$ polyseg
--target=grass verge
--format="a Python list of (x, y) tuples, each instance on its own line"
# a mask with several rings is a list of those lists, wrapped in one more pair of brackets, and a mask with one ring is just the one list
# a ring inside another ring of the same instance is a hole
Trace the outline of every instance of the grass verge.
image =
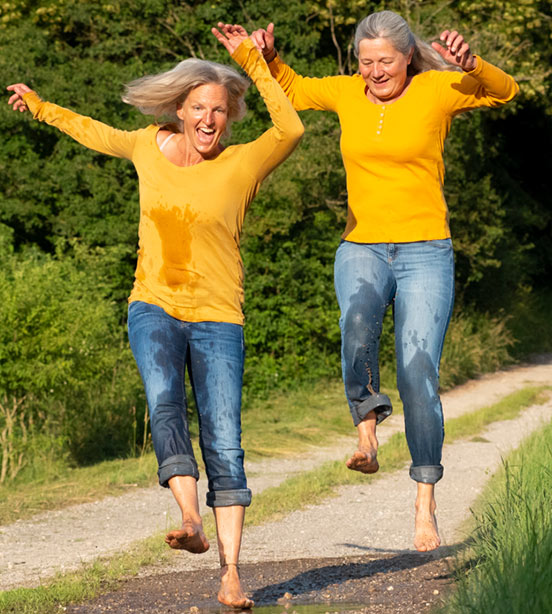
[[(341, 383), (336, 381), (303, 388), (292, 393), (276, 395), (267, 401), (259, 402), (246, 410), (243, 416), (244, 446), (247, 451), (248, 460), (270, 456), (274, 457), (304, 451), (306, 445), (326, 445), (340, 435), (352, 434), (353, 430)], [(98, 500), (110, 495), (117, 495), (134, 488), (156, 484), (157, 463), (153, 453), (148, 453), (138, 458), (107, 461), (88, 467), (60, 469), (57, 473), (47, 472), (42, 479), (14, 485), (10, 484), (0, 487), (0, 525), (31, 517), (40, 512)], [(384, 389), (398, 409), (400, 405), (397, 393), (392, 390)], [(193, 443), (201, 470), (201, 459), (196, 436)]]
[(488, 614), (516, 614), (524, 612), (535, 614), (549, 614), (552, 610), (552, 507), (550, 503), (552, 488), (552, 423), (533, 435), (505, 461), (502, 470), (495, 475), (475, 507), (473, 537), (469, 548), (456, 561), (456, 590), (447, 603), (439, 612), (443, 614), (459, 614), (481, 612)]
[[(0, 594), (0, 613), (34, 614), (39, 611), (43, 614), (48, 614), (59, 611), (60, 606), (89, 599), (99, 593), (114, 587), (117, 581), (135, 573), (139, 568), (169, 558), (173, 553), (166, 548), (162, 540), (157, 536), (140, 543), (129, 553), (105, 562), (98, 562), (78, 572), (59, 576), (49, 585), (35, 589), (17, 589)], [(402, 468), (410, 458), (403, 433), (397, 433), (385, 444), (381, 446), (379, 457), (382, 468), (378, 474), (368, 476), (347, 470), (342, 461), (325, 462), (318, 468), (287, 480), (279, 486), (267, 489), (254, 497), (253, 502), (246, 515), (246, 527), (281, 518), (292, 511), (317, 503), (331, 495), (339, 485), (368, 482), (383, 474)], [(513, 419), (526, 407), (546, 400), (545, 387), (529, 387), (509, 395), (494, 405), (446, 422), (447, 444), (458, 439), (476, 435), (486, 426), (498, 420)], [(205, 520), (205, 530), (211, 538), (214, 534), (214, 526), (210, 514)]]

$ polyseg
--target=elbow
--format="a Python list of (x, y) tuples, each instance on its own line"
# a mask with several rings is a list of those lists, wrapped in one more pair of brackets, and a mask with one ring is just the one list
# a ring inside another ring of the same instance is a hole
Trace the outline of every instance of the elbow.
[(295, 121), (291, 131), (290, 132), (290, 136), (291, 140), (295, 143), (299, 143), (302, 138), (304, 134), (305, 130), (304, 126), (298, 116), (296, 123)]
[(517, 82), (512, 78), (511, 89), (508, 95), (503, 99), (502, 103), (507, 103), (511, 101), (519, 94), (520, 90), (520, 88)]

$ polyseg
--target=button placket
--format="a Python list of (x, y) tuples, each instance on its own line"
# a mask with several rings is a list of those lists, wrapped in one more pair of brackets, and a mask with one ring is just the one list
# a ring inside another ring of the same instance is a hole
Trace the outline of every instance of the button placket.
[(383, 129), (383, 125), (385, 116), (386, 105), (382, 105), (379, 117), (379, 121), (377, 127), (376, 133), (377, 135), (381, 135)]

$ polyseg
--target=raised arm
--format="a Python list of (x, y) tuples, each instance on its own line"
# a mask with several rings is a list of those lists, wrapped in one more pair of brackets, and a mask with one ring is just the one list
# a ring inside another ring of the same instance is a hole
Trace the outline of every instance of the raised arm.
[(251, 38), (265, 59), (269, 66), (272, 75), (280, 84), (291, 101), (295, 109), (300, 110), (310, 109), (335, 111), (341, 85), (345, 77), (310, 78), (299, 75), (290, 67), (281, 60), (275, 48), (274, 23), (269, 23), (266, 29), (258, 29), (252, 33)]
[(466, 75), (462, 76), (452, 72), (448, 75), (457, 75), (458, 83), (451, 85), (451, 100), (456, 99), (454, 104), (458, 105), (455, 111), (459, 112), (472, 108), (484, 106), (493, 107), (502, 105), (513, 99), (519, 91), (519, 87), (513, 78), (497, 67), (485, 61), (472, 53), (469, 43), (455, 30), (444, 30), (439, 37), (443, 44), (435, 42), (431, 45), (443, 58), (447, 62), (462, 69)]
[(281, 88), (271, 75), (266, 63), (255, 47), (244, 28), (227, 24), (218, 23), (219, 30), (213, 28), (213, 33), (216, 37), (225, 47), (232, 57), (247, 73), (258, 89), (268, 109), (273, 126), (251, 144), (256, 151), (257, 174), (261, 180), (290, 154), (297, 145), (304, 132), (304, 128), (298, 116)]
[(14, 110), (22, 112), (29, 110), (34, 118), (53, 126), (70, 136), (83, 145), (98, 152), (113, 156), (131, 159), (134, 148), (137, 133), (118, 130), (54, 104), (42, 101), (37, 93), (24, 84), (20, 83), (8, 86), (7, 89), (13, 93), (8, 102), (12, 105)]

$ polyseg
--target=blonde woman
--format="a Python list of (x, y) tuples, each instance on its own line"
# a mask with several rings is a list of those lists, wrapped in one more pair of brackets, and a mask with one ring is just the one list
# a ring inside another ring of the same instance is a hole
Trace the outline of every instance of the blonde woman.
[(299, 118), (244, 30), (221, 24), (212, 32), (255, 83), (271, 114), (272, 126), (253, 142), (226, 147), (221, 143), (232, 122), (245, 114), (244, 95), (249, 82), (228, 66), (195, 59), (185, 60), (167, 73), (145, 77), (127, 85), (124, 100), (149, 115), (169, 117), (172, 122), (126, 133), (44, 101), (24, 84), (9, 85), (14, 110), (30, 110), (34, 117), (61, 130), (84, 145), (103, 153), (131, 160), (138, 172), (140, 195), (139, 247), (134, 286), (130, 295), (128, 323), (130, 343), (143, 380), (151, 416), (152, 439), (159, 466), (159, 484), (170, 488), (182, 512), (182, 526), (166, 535), (168, 546), (199, 554), (210, 548), (200, 518), (196, 483), (199, 475), (188, 432), (184, 378), (187, 367), (198, 409), (201, 449), (208, 478), (207, 505), (214, 509), (221, 569), (220, 603), (246, 609), (254, 605), (241, 588), (238, 567), (244, 513), (252, 498), (244, 473), (240, 418), (244, 351), (243, 328), (243, 268), (240, 253), (240, 234), (246, 211), (265, 177), (293, 151), (304, 131)]

